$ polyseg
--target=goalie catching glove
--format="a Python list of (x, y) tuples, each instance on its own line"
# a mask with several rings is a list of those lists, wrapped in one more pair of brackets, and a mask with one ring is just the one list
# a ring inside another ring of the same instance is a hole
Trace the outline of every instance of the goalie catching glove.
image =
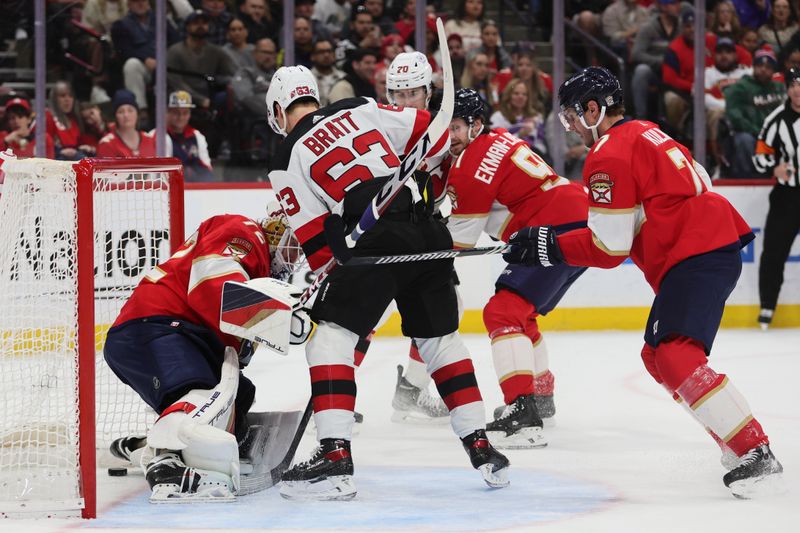
[(541, 266), (548, 267), (564, 263), (564, 259), (557, 241), (557, 234), (551, 226), (534, 226), (523, 228), (511, 235), (509, 241), (510, 249), (502, 255), (506, 262), (513, 264), (522, 264), (526, 266)]

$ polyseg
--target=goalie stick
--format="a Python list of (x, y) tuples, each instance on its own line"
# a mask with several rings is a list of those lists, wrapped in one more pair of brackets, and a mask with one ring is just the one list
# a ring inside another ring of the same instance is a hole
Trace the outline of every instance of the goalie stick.
[[(269, 466), (269, 455), (268, 444), (278, 448), (279, 443), (285, 445), (285, 441), (279, 442), (280, 434), (274, 434), (284, 422), (283, 418), (295, 416), (299, 411), (284, 413), (255, 413), (251, 425), (263, 428), (256, 437), (256, 441), (249, 450), (249, 456), (255, 458), (262, 457), (262, 468), (255, 468), (253, 472), (242, 476), (239, 490), (237, 495), (246, 495), (266, 490), (281, 481), (282, 475), (290, 466), (303, 435), (313, 412), (312, 400), (310, 399), (305, 409), (301, 415), (295, 431), (281, 460), (274, 466)], [(277, 420), (275, 424), (269, 425), (264, 415)], [(273, 428), (277, 429), (275, 432), (269, 431)]]

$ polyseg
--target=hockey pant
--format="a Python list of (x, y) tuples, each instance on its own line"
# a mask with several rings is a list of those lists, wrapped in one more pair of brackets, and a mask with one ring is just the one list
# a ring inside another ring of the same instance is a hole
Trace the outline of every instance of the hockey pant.
[[(313, 407), (318, 440), (329, 438), (351, 439), (356, 395), (354, 349), (359, 339), (357, 334), (331, 322), (321, 321), (315, 334), (307, 346), (306, 355), (310, 370)], [(419, 353), (450, 412), (451, 426), (460, 439), (479, 429), (485, 427), (484, 418), (485, 414), (472, 363), (466, 348), (457, 331), (438, 338), (415, 338)]]
[(707, 365), (707, 358), (702, 343), (689, 337), (675, 335), (663, 340), (655, 348), (645, 343), (642, 352), (642, 358), (646, 368), (656, 381), (664, 386), (676, 401), (683, 404), (692, 415), (709, 433), (721, 447), (729, 447), (738, 457), (755, 447), (769, 442), (759, 423), (753, 416), (745, 399), (724, 374), (718, 374)]
[[(419, 351), (416, 341), (412, 338), (410, 342), (408, 358), (406, 365), (406, 371), (404, 377), (410, 384), (417, 388), (426, 390), (431, 381), (431, 377), (427, 370), (427, 366), (421, 357)], [(374, 330), (366, 337), (360, 338), (356, 346), (355, 357), (355, 363), (356, 367), (360, 367), (374, 336)], [(456, 294), (458, 303), (459, 322), (463, 316), (464, 308), (460, 293), (456, 289)], [(376, 329), (384, 322), (383, 318)]]
[(537, 323), (538, 314), (534, 305), (515, 292), (500, 288), (490, 299), (483, 311), (483, 320), (491, 340), (493, 363), (506, 404), (510, 404), (521, 395), (552, 395), (554, 390), (554, 377), (550, 370), (547, 349)]

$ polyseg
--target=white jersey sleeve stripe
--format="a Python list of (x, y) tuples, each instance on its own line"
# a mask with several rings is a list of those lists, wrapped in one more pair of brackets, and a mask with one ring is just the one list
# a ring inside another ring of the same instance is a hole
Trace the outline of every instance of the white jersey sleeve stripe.
[(206, 280), (234, 274), (241, 274), (246, 279), (251, 279), (239, 262), (229, 256), (215, 255), (208, 255), (196, 258), (193, 262), (190, 273), (189, 286), (188, 292), (190, 293), (199, 285)]
[(637, 228), (637, 209), (623, 209), (617, 210), (602, 208), (589, 208), (588, 226), (595, 237), (595, 243), (600, 248), (611, 255), (626, 255), (630, 252)]
[(456, 247), (468, 248), (475, 246), (486, 224), (488, 217), (485, 213), (478, 215), (451, 215), (448, 219), (447, 226)]

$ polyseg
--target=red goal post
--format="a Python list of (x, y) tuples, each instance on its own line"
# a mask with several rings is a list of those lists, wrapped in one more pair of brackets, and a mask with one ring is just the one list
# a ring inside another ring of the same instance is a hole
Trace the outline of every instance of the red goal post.
[(96, 475), (98, 459), (114, 437), (145, 433), (155, 414), (132, 391), (115, 377), (101, 357), (105, 334), (132, 290), (149, 269), (166, 260), (182, 243), (184, 235), (183, 178), (181, 163), (174, 158), (146, 159), (85, 159), (77, 163), (36, 159), (5, 161), (2, 168), (6, 178), (0, 199), (0, 396), (3, 407), (0, 411), (0, 516), (67, 516), (80, 513), (84, 518), (96, 517)]

